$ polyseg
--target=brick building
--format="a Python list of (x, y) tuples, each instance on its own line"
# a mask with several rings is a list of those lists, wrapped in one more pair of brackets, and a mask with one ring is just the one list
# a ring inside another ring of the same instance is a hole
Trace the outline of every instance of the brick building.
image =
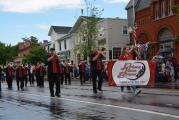
[(27, 40), (23, 40), (25, 41), (18, 43), (19, 50), (18, 55), (14, 61), (16, 62), (17, 61), (22, 61), (24, 57), (28, 55), (30, 51), (30, 49), (34, 47), (34, 46), (31, 45), (31, 41)]
[[(138, 28), (137, 31), (137, 37), (138, 43), (145, 43), (148, 41), (152, 42), (151, 43), (151, 47), (150, 52), (153, 57), (157, 52), (163, 53), (163, 55), (166, 55), (174, 51), (176, 57), (179, 64), (179, 43), (177, 39), (177, 36), (179, 36), (179, 22), (177, 22), (176, 18), (176, 14), (174, 10), (174, 6), (178, 4), (179, 4), (179, 0), (135, 0), (135, 17)], [(132, 17), (132, 11), (133, 5), (131, 0), (126, 7), (126, 9), (128, 13), (128, 18), (129, 26), (131, 26), (132, 28), (133, 23), (131, 22), (133, 18)]]

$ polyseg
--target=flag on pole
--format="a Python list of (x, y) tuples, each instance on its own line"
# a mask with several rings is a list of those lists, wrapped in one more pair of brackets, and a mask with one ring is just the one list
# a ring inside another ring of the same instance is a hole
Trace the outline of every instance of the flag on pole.
[(134, 44), (135, 42), (135, 47), (136, 45), (137, 34), (136, 29), (137, 31), (137, 24), (135, 23), (134, 25), (132, 37), (133, 39)]

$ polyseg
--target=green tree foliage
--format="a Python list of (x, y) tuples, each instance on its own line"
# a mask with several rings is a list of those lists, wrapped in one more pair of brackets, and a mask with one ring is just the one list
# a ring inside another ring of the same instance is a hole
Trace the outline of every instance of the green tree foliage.
[(87, 59), (87, 58), (89, 55), (91, 51), (91, 49), (95, 47), (96, 45), (96, 43), (98, 36), (97, 23), (100, 18), (99, 18), (103, 10), (99, 10), (96, 6), (95, 8), (94, 2), (95, 4), (95, 0), (93, 1), (89, 0), (85, 0), (87, 11), (87, 17), (85, 17), (86, 23), (86, 25), (82, 27), (81, 26), (80, 34), (80, 38), (79, 38), (81, 42), (80, 43), (77, 49), (81, 52), (79, 53), (85, 58), (83, 59)]
[(3, 65), (4, 65), (8, 62), (14, 61), (12, 60), (17, 56), (18, 50), (18, 46), (17, 45), (13, 46), (9, 45), (5, 45), (5, 44), (0, 42), (0, 64)]
[(35, 47), (31, 49), (29, 55), (26, 56), (23, 60), (23, 62), (28, 63), (36, 64), (38, 62), (42, 62), (46, 63), (47, 59), (47, 53), (45, 49), (43, 47), (39, 46), (37, 47)]
[(30, 38), (24, 37), (26, 38), (22, 38), (22, 40), (27, 41), (31, 41), (31, 45), (34, 46), (36, 45), (39, 46), (38, 40), (39, 39), (33, 36), (28, 37)]

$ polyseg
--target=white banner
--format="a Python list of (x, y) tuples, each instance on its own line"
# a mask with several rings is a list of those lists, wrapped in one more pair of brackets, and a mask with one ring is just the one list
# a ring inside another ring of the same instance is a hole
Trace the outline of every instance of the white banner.
[(127, 61), (119, 61), (115, 62), (115, 63), (112, 69), (112, 75), (113, 79), (115, 82), (117, 86), (126, 86), (141, 85), (139, 86), (143, 85), (147, 85), (150, 79), (150, 72), (149, 65), (147, 61), (141, 61), (129, 60)]

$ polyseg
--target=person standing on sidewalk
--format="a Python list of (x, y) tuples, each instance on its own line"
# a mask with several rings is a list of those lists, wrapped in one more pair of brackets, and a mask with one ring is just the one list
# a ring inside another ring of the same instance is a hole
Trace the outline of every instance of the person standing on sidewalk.
[(6, 74), (6, 79), (8, 87), (8, 89), (12, 89), (13, 73), (13, 68), (10, 63), (9, 63), (6, 68), (5, 70)]
[[(98, 48), (94, 48), (91, 53), (90, 56), (90, 60), (92, 75), (93, 91), (93, 93), (97, 93), (97, 89), (100, 91), (102, 91), (102, 71), (103, 67), (102, 58), (104, 58), (104, 55), (98, 50), (96, 49)], [(98, 78), (98, 88), (96, 84), (97, 80), (97, 76)]]
[(85, 70), (86, 66), (83, 60), (81, 60), (79, 65), (78, 66), (79, 68), (80, 80), (81, 85), (83, 85), (84, 82), (85, 84)]
[[(58, 57), (55, 52), (55, 49), (53, 48), (50, 49), (50, 54), (48, 56), (48, 75), (49, 85), (51, 97), (55, 97), (55, 95), (58, 97), (60, 97), (60, 85), (59, 74), (58, 70), (59, 72), (58, 68), (59, 70), (59, 61)], [(56, 91), (54, 96), (54, 94), (54, 84), (56, 84)]]

